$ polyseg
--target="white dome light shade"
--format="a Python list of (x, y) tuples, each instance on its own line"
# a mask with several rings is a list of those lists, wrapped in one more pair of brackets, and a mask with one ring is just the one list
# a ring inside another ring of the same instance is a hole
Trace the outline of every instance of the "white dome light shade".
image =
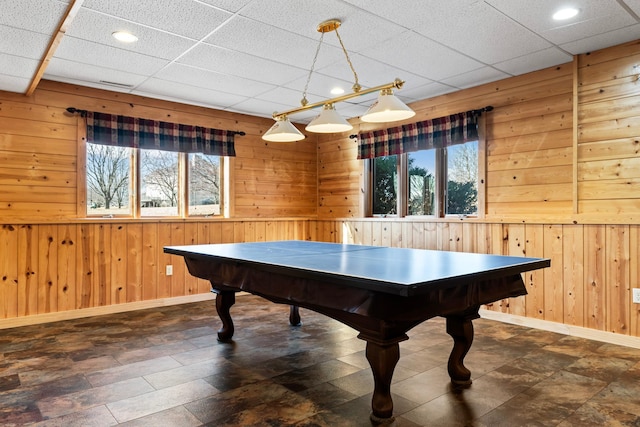
[(278, 118), (276, 122), (262, 137), (263, 140), (274, 142), (291, 142), (300, 141), (306, 137), (294, 126), (292, 124), (286, 116), (283, 116)]
[(362, 122), (378, 123), (398, 121), (413, 117), (416, 113), (409, 107), (396, 97), (393, 94), (392, 89), (386, 89), (381, 91), (376, 102), (375, 102), (361, 118)]
[(325, 104), (321, 113), (307, 125), (305, 129), (310, 132), (319, 133), (335, 133), (344, 132), (352, 129), (354, 127), (337, 113), (333, 104)]

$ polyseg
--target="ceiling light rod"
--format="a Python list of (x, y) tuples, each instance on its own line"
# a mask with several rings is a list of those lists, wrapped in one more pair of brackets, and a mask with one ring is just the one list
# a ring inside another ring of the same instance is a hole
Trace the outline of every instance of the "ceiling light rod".
[(333, 104), (360, 96), (379, 91), (389, 89), (401, 89), (404, 83), (403, 80), (396, 78), (393, 82), (366, 89), (360, 89), (360, 91), (344, 95), (338, 97), (309, 104), (281, 112), (274, 112), (272, 117), (276, 119), (280, 117), (286, 116), (322, 106), (326, 104)]

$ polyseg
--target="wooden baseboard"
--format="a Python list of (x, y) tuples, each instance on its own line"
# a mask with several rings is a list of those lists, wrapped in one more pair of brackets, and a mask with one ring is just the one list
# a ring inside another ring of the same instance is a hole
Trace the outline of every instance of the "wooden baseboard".
[(640, 337), (628, 336), (605, 331), (564, 324), (537, 319), (520, 316), (484, 309), (480, 309), (480, 314), (482, 318), (539, 329), (582, 338), (640, 349)]
[(215, 294), (211, 293), (204, 293), (177, 297), (127, 303), (81, 309), (52, 313), (48, 313), (29, 316), (6, 319), (0, 319), (0, 330), (17, 327), (60, 321), (82, 318), (101, 315), (153, 308), (174, 305), (203, 301), (215, 299)]

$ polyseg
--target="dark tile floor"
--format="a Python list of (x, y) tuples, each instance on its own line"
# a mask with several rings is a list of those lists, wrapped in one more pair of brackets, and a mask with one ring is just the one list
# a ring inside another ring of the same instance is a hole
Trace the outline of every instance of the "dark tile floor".
[[(321, 315), (302, 309), (303, 327), (288, 327), (288, 308), (247, 295), (238, 297), (232, 312), (236, 326), (235, 343), (217, 343), (215, 333), (219, 324), (212, 301), (19, 328), (0, 330), (0, 425), (73, 426), (332, 426), (368, 426), (373, 381), (364, 353), (364, 342), (356, 338), (355, 331)], [(411, 331), (409, 340), (401, 343), (401, 358), (395, 372), (392, 389), (396, 415), (395, 426), (640, 426), (640, 350), (480, 319), (475, 321), (476, 338), (465, 364), (472, 370), (473, 385), (460, 391), (450, 386), (445, 365), (452, 344), (441, 319), (432, 319)]]

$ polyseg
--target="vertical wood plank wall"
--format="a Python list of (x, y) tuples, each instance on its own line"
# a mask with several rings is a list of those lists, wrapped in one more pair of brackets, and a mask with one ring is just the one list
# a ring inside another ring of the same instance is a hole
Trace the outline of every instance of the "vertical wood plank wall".
[(545, 257), (551, 259), (551, 268), (527, 273), (523, 276), (529, 293), (526, 297), (499, 301), (485, 308), (501, 312), (625, 335), (640, 336), (640, 307), (631, 302), (631, 285), (637, 287), (640, 283), (637, 264), (640, 245), (640, 225), (603, 225), (443, 222), (434, 223), (421, 220), (405, 220), (401, 222), (385, 219), (351, 219), (333, 220), (317, 220), (315, 239), (329, 242), (416, 248), (438, 250), (465, 251), (517, 256)]
[[(317, 238), (321, 240), (516, 255), (551, 257), (551, 267), (524, 275), (530, 295), (525, 298), (494, 303), (490, 309), (512, 314), (625, 335), (640, 336), (640, 304), (632, 304), (631, 289), (640, 287), (639, 251), (640, 197), (640, 82), (634, 64), (640, 64), (640, 40), (576, 57), (571, 63), (418, 102), (411, 105), (418, 115), (409, 121), (418, 121), (491, 105), (495, 110), (485, 114), (487, 143), (485, 217), (481, 219), (434, 219), (422, 218), (388, 219), (362, 218), (362, 163), (357, 160), (357, 143), (346, 134), (321, 137), (318, 142), (318, 213)], [(371, 125), (354, 121), (354, 132), (372, 129)]]
[[(640, 306), (631, 302), (631, 288), (640, 286), (640, 169), (639, 164), (640, 114), (640, 83), (633, 73), (633, 64), (640, 64), (640, 42), (634, 42), (576, 57), (573, 62), (411, 104), (417, 113), (412, 122), (492, 105), (495, 111), (485, 114), (487, 139), (485, 218), (459, 220), (418, 218), (394, 219), (362, 218), (362, 162), (358, 161), (356, 141), (343, 134), (315, 137), (293, 144), (264, 143), (259, 137), (273, 122), (266, 119), (44, 81), (32, 97), (0, 91), (0, 319), (16, 317), (208, 292), (208, 285), (191, 278), (182, 265), (161, 252), (166, 244), (270, 240), (290, 238), (449, 250), (550, 257), (553, 267), (524, 276), (530, 294), (526, 298), (497, 302), (489, 309), (630, 336), (640, 336)], [(248, 132), (236, 140), (237, 157), (232, 161), (232, 218), (221, 220), (85, 220), (78, 213), (78, 187), (82, 181), (77, 146), (78, 120), (63, 113), (67, 106)], [(371, 129), (373, 125), (354, 122), (354, 131)], [(166, 263), (174, 265), (174, 276), (163, 274)]]
[[(194, 222), (114, 221), (38, 224), (4, 224), (0, 226), (0, 324), (3, 319), (157, 299), (183, 296), (209, 292), (210, 283), (190, 276), (181, 258), (163, 253), (163, 246), (172, 245), (258, 241), (282, 239), (310, 240), (315, 233), (307, 219), (275, 219), (274, 220)], [(166, 275), (165, 265), (173, 265), (173, 275)]]

